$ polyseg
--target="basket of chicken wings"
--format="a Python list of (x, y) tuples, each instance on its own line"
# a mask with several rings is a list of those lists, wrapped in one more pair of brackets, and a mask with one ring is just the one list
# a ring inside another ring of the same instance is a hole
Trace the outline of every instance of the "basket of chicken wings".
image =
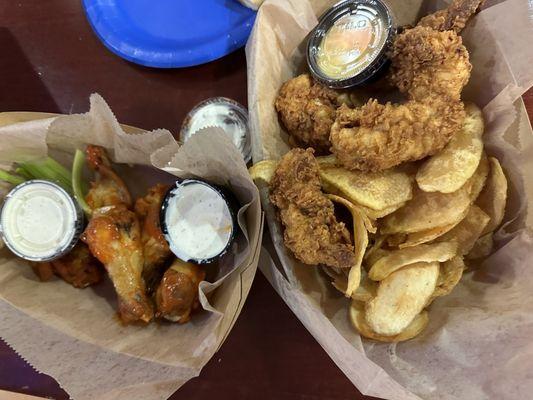
[(166, 398), (200, 371), (225, 340), (242, 308), (257, 268), (262, 230), (262, 217), (258, 192), (248, 173), (242, 155), (222, 129), (211, 128), (200, 131), (184, 144), (178, 143), (168, 131), (162, 129), (149, 132), (119, 124), (103, 99), (97, 94), (91, 96), (89, 113), (74, 115), (55, 115), (35, 113), (0, 113), (0, 174), (1, 188), (0, 307), (2, 339), (35, 368), (54, 377), (73, 398)]

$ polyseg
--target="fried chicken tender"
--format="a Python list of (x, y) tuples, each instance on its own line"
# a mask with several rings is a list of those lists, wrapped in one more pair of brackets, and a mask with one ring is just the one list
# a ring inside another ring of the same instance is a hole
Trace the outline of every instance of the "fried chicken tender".
[(329, 139), (331, 126), (334, 122), (336, 109), (343, 103), (350, 103), (349, 96), (345, 93), (333, 90), (313, 80), (309, 74), (303, 74), (284, 83), (279, 92), (275, 104), (276, 109), (279, 113), (282, 121), (290, 136), (291, 144), (298, 147), (313, 147), (319, 155), (328, 153), (331, 145)]
[(165, 273), (157, 290), (155, 298), (157, 309), (156, 316), (165, 318), (170, 321), (181, 323), (189, 322), (192, 311), (199, 307), (198, 292), (199, 283), (205, 279), (205, 272), (202, 266), (176, 259), (171, 266)]
[(293, 149), (280, 160), (270, 184), (270, 201), (278, 208), (279, 216), (284, 227), (284, 243), (302, 263), (313, 265), (322, 264), (332, 267), (343, 268), (351, 268), (355, 261), (354, 247), (351, 243), (349, 232), (342, 222), (338, 222), (334, 214), (333, 203), (321, 191), (318, 164), (313, 155), (313, 150)]
[(163, 199), (169, 187), (168, 185), (158, 184), (149, 189), (146, 196), (138, 199), (135, 204), (135, 211), (141, 222), (142, 230), (141, 236), (144, 256), (143, 276), (148, 292), (152, 292), (162, 273), (161, 268), (171, 255), (169, 246), (162, 232), (160, 224), (160, 210)]
[[(464, 0), (455, 0), (449, 8), (427, 17), (416, 27), (405, 31), (396, 38), (391, 53), (391, 68), (390, 81), (403, 93), (407, 95), (408, 101), (402, 104), (380, 104), (375, 100), (369, 100), (364, 106), (351, 110), (344, 106), (338, 110), (336, 120), (331, 130), (332, 151), (346, 168), (354, 170), (377, 171), (389, 168), (407, 161), (415, 161), (436, 153), (444, 147), (461, 128), (465, 117), (464, 106), (460, 98), (462, 89), (469, 80), (471, 68), (468, 53), (456, 31), (460, 30), (470, 15), (478, 8), (480, 1)], [(435, 28), (450, 29), (441, 31)]]
[(82, 240), (88, 245), (91, 252), (105, 267), (112, 281), (118, 296), (119, 310), (119, 315), (124, 324), (138, 321), (149, 322), (153, 316), (152, 306), (145, 292), (144, 282), (142, 278), (143, 258), (140, 224), (135, 214), (124, 205), (116, 205), (116, 206), (100, 208), (94, 214), (82, 236)]
[(459, 34), (463, 30), (470, 17), (477, 12), (484, 2), (484, 0), (462, 0), (460, 1), (454, 1), (447, 9), (441, 10), (424, 17), (418, 22), (417, 26), (429, 27), (438, 31), (443, 31), (452, 30)]
[(88, 246), (92, 254), (103, 264), (111, 279), (118, 296), (119, 308), (119, 315), (124, 324), (138, 321), (149, 322), (153, 316), (152, 306), (145, 292), (145, 286), (142, 276), (144, 260), (140, 224), (136, 214), (130, 210), (132, 203), (130, 194), (125, 184), (112, 169), (110, 161), (104, 149), (97, 146), (87, 146), (87, 156), (89, 168), (95, 171), (96, 180), (91, 184), (91, 188), (87, 196), (87, 202), (93, 209), (92, 217), (86, 229), (81, 238)]

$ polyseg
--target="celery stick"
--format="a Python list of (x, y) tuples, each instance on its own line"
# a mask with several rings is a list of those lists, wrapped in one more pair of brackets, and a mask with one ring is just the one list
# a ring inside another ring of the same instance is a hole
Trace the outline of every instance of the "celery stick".
[(62, 165), (52, 158), (48, 157), (44, 162), (44, 164), (50, 168), (50, 170), (54, 171), (57, 175), (62, 177), (65, 181), (71, 182), (72, 180), (72, 176), (71, 172)]
[(15, 171), (17, 175), (19, 175), (26, 179), (26, 180), (30, 180), (33, 179), (32, 176), (27, 173), (23, 168), (19, 167), (15, 169)]
[(71, 173), (54, 160), (48, 157), (46, 160), (39, 162), (28, 162), (20, 163), (19, 166), (25, 174), (31, 176), (32, 179), (41, 179), (51, 181), (59, 185), (69, 192), (72, 192)]
[(0, 170), (0, 180), (3, 181), (7, 182), (14, 185), (18, 185), (26, 181), (24, 178), (14, 175), (7, 173), (6, 171)]
[(73, 163), (72, 170), (72, 185), (74, 196), (80, 206), (83, 210), (87, 216), (91, 216), (92, 210), (86, 202), (83, 191), (82, 171), (85, 163), (85, 154), (80, 150), (76, 150)]

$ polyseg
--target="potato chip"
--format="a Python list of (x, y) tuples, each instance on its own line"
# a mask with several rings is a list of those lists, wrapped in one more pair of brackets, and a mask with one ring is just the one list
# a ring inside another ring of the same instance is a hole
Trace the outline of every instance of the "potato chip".
[(455, 256), (457, 251), (458, 245), (454, 242), (444, 242), (440, 243), (423, 244), (415, 247), (411, 247), (392, 251), (388, 251), (386, 255), (378, 259), (371, 267), (369, 273), (370, 280), (381, 281), (396, 271), (403, 267), (422, 262), (426, 263), (433, 262), (443, 262), (448, 260)]
[(343, 274), (338, 274), (326, 266), (324, 266), (323, 269), (326, 273), (331, 279), (330, 283), (331, 281), (332, 286), (344, 295), (345, 295), (347, 287), (347, 276)]
[(367, 302), (365, 308), (366, 321), (371, 330), (379, 335), (390, 336), (397, 335), (406, 329), (423, 309), (436, 288), (437, 281), (439, 274), (439, 262), (417, 263), (401, 269), (391, 274), (379, 283), (376, 297)]
[(475, 243), (470, 252), (466, 255), (466, 259), (471, 260), (475, 260), (489, 256), (491, 254), (493, 247), (493, 232), (484, 235), (479, 238)]
[(476, 203), (491, 219), (481, 234), (485, 234), (493, 231), (498, 228), (502, 221), (504, 216), (507, 197), (507, 188), (508, 186), (506, 178), (500, 164), (496, 158), (490, 156), (489, 160), (490, 168), (490, 172), (485, 186), (477, 198)]
[(443, 150), (428, 159), (420, 168), (417, 173), (416, 178), (419, 187), (426, 192), (435, 192), (450, 193), (454, 192), (464, 185), (469, 178), (473, 175), (480, 161), (482, 153), (483, 147), (482, 137), (484, 126), (481, 110), (473, 104), (465, 104), (466, 116), (462, 130), (453, 136), (450, 141)]
[(412, 196), (412, 180), (409, 175), (398, 168), (393, 168), (378, 172), (371, 173), (356, 171), (352, 171), (339, 167), (321, 164), (320, 167), (320, 174), (323, 190), (330, 193), (339, 194), (348, 199), (353, 203), (358, 204), (373, 210), (382, 210), (396, 206), (409, 200)]
[(361, 283), (355, 292), (352, 293), (351, 298), (358, 301), (365, 302), (369, 301), (376, 296), (378, 284), (376, 282), (369, 279), (366, 271), (362, 270), (361, 273)]
[(458, 283), (462, 277), (465, 266), (462, 257), (458, 256), (441, 264), (440, 267), (439, 276), (437, 280), (437, 285), (434, 292), (431, 297), (430, 302), (435, 298), (447, 295), (451, 292)]
[[(357, 289), (352, 293), (351, 298), (358, 301), (365, 302), (369, 301), (371, 298), (375, 297), (377, 289), (377, 283), (369, 279), (365, 270), (361, 270), (361, 282)], [(329, 267), (323, 265), (322, 269), (331, 279), (331, 283), (333, 287), (344, 295), (346, 295), (348, 281), (348, 277), (343, 273), (337, 273)]]
[(481, 159), (475, 174), (472, 177), (470, 181), (470, 198), (473, 203), (478, 197), (480, 193), (485, 186), (490, 169), (488, 158), (484, 152)]
[(361, 266), (364, 254), (368, 245), (368, 233), (365, 224), (365, 217), (362, 211), (359, 209), (349, 201), (339, 196), (329, 194), (325, 195), (332, 201), (342, 204), (351, 212), (353, 221), (354, 241), (355, 263), (350, 269), (348, 277), (347, 289), (345, 293), (347, 297), (351, 297), (351, 296), (359, 286), (361, 279)]
[(390, 252), (389, 250), (385, 250), (385, 249), (380, 248), (375, 250), (366, 258), (365, 262), (368, 267), (372, 266), (373, 265), (381, 258), (389, 254)]
[(355, 329), (363, 336), (370, 339), (382, 342), (399, 342), (409, 340), (415, 337), (423, 331), (427, 327), (429, 320), (428, 313), (424, 310), (414, 318), (412, 322), (408, 325), (406, 329), (397, 335), (391, 336), (386, 336), (380, 335), (372, 331), (365, 320), (364, 309), (363, 305), (357, 301), (353, 301), (349, 311), (350, 320)]
[[(441, 236), (456, 226), (460, 221), (456, 222), (458, 223), (448, 225), (441, 227), (433, 228), (428, 230), (407, 234), (403, 242), (400, 242), (398, 246), (400, 248), (404, 248), (411, 247), (430, 242)], [(397, 234), (393, 236), (399, 235), (403, 235), (401, 234)]]
[(363, 211), (370, 219), (375, 220), (379, 219), (391, 214), (406, 204), (406, 202), (403, 202), (396, 205), (380, 210), (374, 210), (370, 208), (362, 206), (360, 206)]
[(258, 162), (248, 169), (251, 176), (254, 181), (261, 180), (267, 183), (270, 183), (276, 169), (278, 162), (274, 160), (266, 160)]
[(408, 235), (404, 233), (396, 233), (398, 234), (389, 235), (387, 238), (387, 245), (392, 248), (399, 247), (402, 243), (406, 241)]
[(419, 232), (448, 225), (456, 224), (465, 217), (470, 205), (475, 199), (483, 187), (487, 177), (489, 169), (488, 161), (485, 155), (483, 154), (477, 169), (473, 176), (459, 189), (453, 193), (425, 192), (419, 189), (414, 189), (413, 199), (397, 211), (383, 219), (381, 229), (381, 233), (386, 234)]
[(364, 260), (365, 260), (369, 259), (376, 250), (381, 249), (387, 237), (388, 236), (379, 235), (374, 238), (374, 241), (370, 248), (367, 250), (364, 256)]
[(457, 255), (463, 256), (471, 250), (475, 243), (481, 235), (482, 232), (490, 220), (489, 216), (483, 212), (480, 208), (475, 205), (472, 205), (466, 217), (455, 227), (445, 234), (436, 239), (436, 242), (454, 242), (458, 244)]

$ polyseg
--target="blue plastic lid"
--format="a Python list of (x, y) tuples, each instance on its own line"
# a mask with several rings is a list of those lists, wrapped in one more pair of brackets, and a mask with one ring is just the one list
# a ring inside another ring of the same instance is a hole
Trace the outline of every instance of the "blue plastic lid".
[(236, 0), (123, 0), (83, 0), (84, 8), (92, 28), (105, 45), (114, 53), (127, 60), (142, 65), (163, 68), (188, 67), (205, 63), (222, 57), (240, 48), (245, 44), (253, 26), (256, 12), (242, 5)]

